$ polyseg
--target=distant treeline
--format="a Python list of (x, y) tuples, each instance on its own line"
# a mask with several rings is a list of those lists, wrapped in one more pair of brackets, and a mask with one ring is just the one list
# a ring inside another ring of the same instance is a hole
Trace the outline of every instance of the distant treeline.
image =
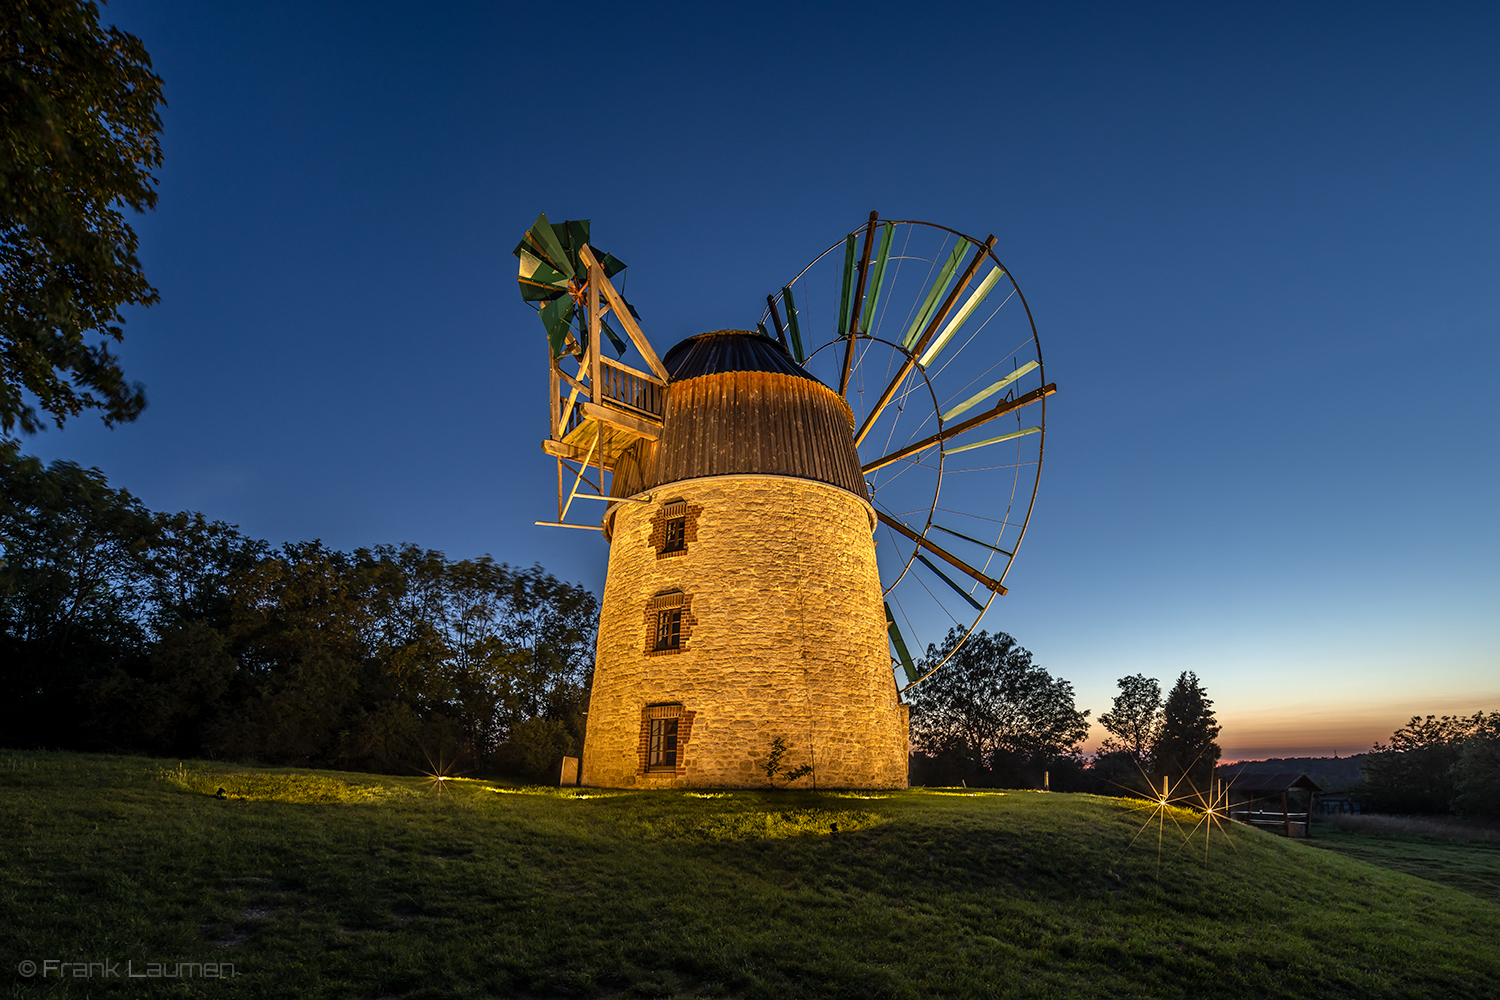
[(1364, 784), (1356, 792), (1368, 811), (1416, 814), (1454, 813), (1464, 817), (1500, 818), (1500, 711), (1468, 716), (1413, 716), (1408, 724), (1395, 732), (1388, 743), (1378, 744), (1363, 759)]
[(122, 751), (400, 772), (462, 757), (466, 766), (539, 776), (581, 745), (597, 615), (597, 599), (584, 588), (560, 582), (538, 567), (519, 570), (486, 558), (455, 561), (409, 544), (341, 552), (314, 541), (273, 547), (198, 513), (151, 513), (126, 491), (111, 488), (102, 473), (62, 461), (46, 466), (6, 442), (0, 451), (0, 740), (13, 746)]
[(1296, 772), (1306, 774), (1326, 793), (1347, 793), (1368, 812), (1427, 815), (1452, 813), (1467, 818), (1500, 818), (1500, 712), (1480, 712), (1470, 716), (1414, 716), (1385, 743), (1377, 743), (1370, 752), (1343, 758), (1289, 758), (1237, 763), (1219, 769), (1226, 780), (1238, 773)]

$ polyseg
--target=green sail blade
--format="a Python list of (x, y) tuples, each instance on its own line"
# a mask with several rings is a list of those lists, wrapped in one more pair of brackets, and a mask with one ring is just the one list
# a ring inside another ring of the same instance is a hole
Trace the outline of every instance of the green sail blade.
[(960, 596), (978, 611), (985, 611), (984, 606), (975, 601), (971, 595), (965, 591), (955, 582), (924, 556), (918, 552), (915, 557), (941, 579)]
[(963, 452), (985, 446), (1015, 439), (1032, 434), (1041, 432), (1041, 427), (1029, 427), (1017, 431), (954, 448), (944, 448), (945, 456), (951, 456)]
[(601, 326), (605, 334), (617, 352), (617, 358), (622, 358), (627, 349), (626, 343), (620, 336), (616, 334), (605, 320), (601, 319)]
[(567, 256), (569, 263), (573, 266), (575, 275), (585, 270), (579, 256), (579, 249), (589, 241), (589, 220), (568, 220), (563, 223), (550, 225), (553, 231)]
[(846, 239), (839, 323), (835, 336), (844, 336), (847, 332), (849, 321), (851, 302), (854, 289), (855, 267), (855, 251), (856, 235), (851, 233)]
[(992, 544), (984, 542), (969, 535), (933, 523), (931, 526), (936, 529), (982, 546), (991, 550), (1009, 557), (1013, 557), (1015, 553), (999, 548)]
[(554, 226), (547, 221), (545, 214), (541, 214), (528, 232), (517, 250), (517, 255), (522, 248), (541, 257), (543, 261), (569, 278), (574, 277), (576, 273), (556, 234)]
[(948, 320), (943, 329), (931, 342), (918, 363), (926, 368), (963, 326), (973, 312), (986, 298), (1004, 272), (997, 268), (991, 271), (970, 296), (966, 302)]
[(941, 269), (924, 302), (922, 308), (902, 340), (902, 346), (910, 350), (920, 338), (928, 322), (953, 280), (954, 273), (968, 243), (962, 240), (957, 243)]
[(1038, 362), (1029, 360), (1027, 363), (1008, 375), (944, 413), (940, 416), (943, 422), (949, 421), (1004, 389), (1026, 374), (1038, 367)]
[(626, 264), (616, 258), (612, 255), (595, 249), (594, 253), (606, 277), (611, 278), (626, 268)]
[(794, 356), (799, 364), (804, 364), (806, 359), (804, 354), (796, 305), (789, 286), (782, 288), (783, 300), (786, 306), (788, 325)]
[(873, 268), (873, 272), (867, 283), (866, 304), (861, 316), (861, 332), (866, 334), (870, 331), (883, 285), (886, 264), (888, 260), (894, 231), (894, 223), (884, 221), (881, 225), (882, 232), (876, 261)]
[(888, 635), (895, 649), (909, 684), (914, 683), (918, 678), (919, 674), (902, 635), (892, 613), (889, 603), (885, 601), (884, 605), (888, 628)]
[(571, 296), (561, 296), (541, 309), (539, 314), (547, 331), (549, 343), (554, 357), (562, 357), (565, 352), (566, 339), (576, 310)]
[(567, 292), (567, 277), (546, 264), (538, 262), (530, 275), (518, 278), (523, 301), (550, 301)]

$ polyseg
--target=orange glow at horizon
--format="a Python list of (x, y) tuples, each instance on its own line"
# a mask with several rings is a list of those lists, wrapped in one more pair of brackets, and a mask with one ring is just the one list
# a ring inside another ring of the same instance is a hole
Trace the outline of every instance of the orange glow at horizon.
[[(1471, 715), (1476, 712), (1500, 710), (1500, 691), (1480, 697), (1451, 696), (1418, 703), (1407, 701), (1353, 701), (1235, 710), (1225, 708), (1217, 713), (1222, 729), (1217, 741), (1223, 751), (1221, 762), (1287, 757), (1344, 757), (1369, 751), (1376, 742), (1385, 742), (1414, 716)], [(1086, 753), (1095, 753), (1107, 734), (1095, 723), (1084, 749)]]

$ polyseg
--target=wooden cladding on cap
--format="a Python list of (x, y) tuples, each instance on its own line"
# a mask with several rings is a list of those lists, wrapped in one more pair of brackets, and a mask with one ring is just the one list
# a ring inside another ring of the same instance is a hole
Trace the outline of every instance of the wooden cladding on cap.
[(853, 419), (848, 406), (834, 391), (813, 380), (774, 372), (731, 371), (697, 377), (671, 384), (660, 440), (641, 447), (635, 460), (616, 468), (615, 496), (628, 496), (674, 482), (711, 476), (755, 474), (798, 477), (838, 486), (868, 500), (864, 477), (852, 439)]

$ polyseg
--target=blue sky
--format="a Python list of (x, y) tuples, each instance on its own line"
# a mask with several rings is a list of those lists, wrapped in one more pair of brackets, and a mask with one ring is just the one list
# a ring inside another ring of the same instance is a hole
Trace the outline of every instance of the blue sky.
[(876, 208), (885, 217), (929, 219), (996, 242), (1034, 311), (1051, 380), (1046, 467), (1032, 528), (987, 628), (1010, 631), (1098, 715), (1123, 674), (1197, 671), (1219, 707), (1227, 756), (1362, 750), (1415, 713), (1500, 709), (1500, 438), (1495, 411), (1500, 325), (1500, 9), (1492, 5), (567, 5), (191, 4), (117, 1), (103, 15), (144, 39), (167, 91), (160, 209), (136, 222), (161, 305), (131, 315), (122, 357), (151, 400), (137, 424), (109, 432), (87, 417), (28, 442), (35, 453), (96, 465), (155, 509), (198, 509), (274, 542), (319, 537), (340, 548), (399, 541), (530, 565), (601, 590), (607, 551), (597, 535), (532, 527), (553, 514), (540, 324), (517, 297), (511, 248), (537, 214), (592, 219), (597, 241), (630, 264), (628, 289), (658, 350), (700, 330), (753, 324), (768, 292)]

